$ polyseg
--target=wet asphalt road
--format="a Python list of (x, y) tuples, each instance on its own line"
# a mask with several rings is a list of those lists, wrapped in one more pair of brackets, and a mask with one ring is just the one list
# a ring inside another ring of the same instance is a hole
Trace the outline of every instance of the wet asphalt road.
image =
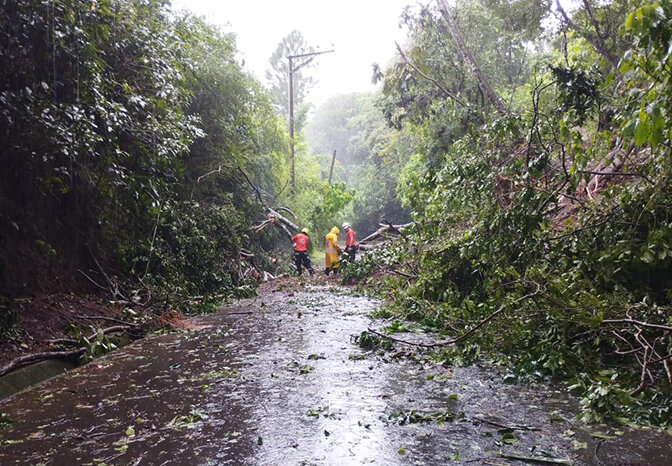
[(405, 346), (387, 352), (363, 351), (353, 341), (368, 325), (381, 326), (368, 315), (379, 303), (324, 287), (295, 292), (273, 284), (259, 298), (243, 301), (212, 316), (194, 319), (195, 328), (179, 333), (152, 336), (96, 361), (0, 402), (0, 408), (13, 422), (11, 429), (0, 430), (0, 464), (89, 465), (285, 465), (530, 464), (513, 457), (534, 455), (571, 464), (672, 465), (672, 438), (656, 432), (601, 426), (583, 426), (572, 420), (576, 403), (550, 387), (505, 385), (499, 372), (491, 368), (451, 368), (430, 361)]

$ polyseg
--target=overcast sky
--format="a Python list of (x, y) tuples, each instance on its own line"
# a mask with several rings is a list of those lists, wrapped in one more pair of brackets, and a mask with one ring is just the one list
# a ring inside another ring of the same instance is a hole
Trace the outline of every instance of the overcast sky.
[(318, 106), (332, 95), (373, 90), (371, 64), (375, 62), (385, 66), (395, 53), (394, 41), (403, 42), (406, 33), (399, 28), (399, 17), (405, 5), (416, 4), (416, 0), (238, 0), (172, 0), (174, 10), (186, 9), (206, 17), (211, 23), (223, 26), (224, 31), (236, 33), (238, 48), (247, 68), (266, 84), (264, 74), (269, 65), (268, 60), (284, 36), (295, 29), (301, 32), (308, 43), (323, 50), (335, 49), (335, 52), (318, 57), (316, 66), (311, 73), (319, 82), (307, 99)]

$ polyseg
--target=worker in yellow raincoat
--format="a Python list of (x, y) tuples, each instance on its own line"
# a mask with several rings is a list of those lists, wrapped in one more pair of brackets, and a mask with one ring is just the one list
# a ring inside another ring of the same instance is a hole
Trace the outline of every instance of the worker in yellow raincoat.
[(339, 231), (338, 227), (334, 226), (331, 230), (325, 237), (325, 275), (327, 275), (331, 272), (338, 273), (338, 256), (342, 248), (337, 244)]

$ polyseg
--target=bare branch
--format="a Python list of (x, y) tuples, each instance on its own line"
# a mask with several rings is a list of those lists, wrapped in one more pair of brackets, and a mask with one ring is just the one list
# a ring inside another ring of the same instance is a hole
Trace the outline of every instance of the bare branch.
[(284, 211), (291, 215), (296, 220), (298, 220), (298, 218), (294, 212), (286, 206), (281, 206), (274, 209), (277, 211)]
[(198, 183), (196, 184), (200, 183), (201, 179), (202, 179), (212, 174), (217, 173), (221, 173), (222, 166), (220, 164), (218, 168), (207, 173), (198, 177), (196, 182)]
[[(277, 224), (285, 233), (290, 240), (293, 236), (293, 234), (288, 230), (286, 226), (281, 223), (277, 223)], [(299, 229), (297, 228), (296, 228), (297, 230)]]
[(276, 219), (288, 227), (294, 230), (294, 231), (298, 231), (299, 227), (288, 219), (275, 210), (269, 207), (268, 209), (270, 213), (274, 215)]
[[(276, 210), (270, 207), (263, 199), (262, 194), (262, 190), (254, 184), (252, 182), (246, 173), (238, 166), (238, 170), (255, 192), (258, 200), (267, 210), (272, 218), (263, 222), (259, 225), (253, 228), (255, 233), (259, 231), (269, 224), (279, 225), (291, 239), (292, 235), (287, 228), (288, 227), (296, 231), (299, 230), (298, 226), (282, 215)], [(281, 206), (277, 210), (284, 210), (290, 213), (296, 217), (292, 211), (285, 206)], [(277, 219), (280, 223), (276, 222)]]
[(96, 286), (100, 289), (104, 291), (109, 291), (109, 289), (101, 285), (94, 280), (84, 272), (80, 269), (77, 270), (77, 271), (90, 281), (90, 282)]
[(462, 101), (459, 97), (444, 87), (434, 78), (421, 71), (417, 66), (413, 64), (404, 52), (397, 42), (395, 42), (398, 51), (405, 63), (421, 76), (432, 83), (447, 97), (453, 99), (457, 103), (464, 107), (469, 107), (469, 105)]
[(589, 32), (578, 27), (569, 17), (563, 8), (559, 0), (556, 0), (556, 6), (566, 24), (585, 39), (608, 61), (612, 68), (617, 68), (618, 64), (618, 59), (606, 49), (603, 39), (599, 34), (599, 30), (596, 22), (592, 14), (592, 10), (587, 11), (593, 22), (593, 26), (597, 29), (596, 31), (597, 37)]
[(649, 328), (653, 328), (668, 331), (672, 331), (672, 327), (663, 325), (649, 323), (632, 319), (613, 319), (611, 320), (603, 320), (602, 323), (609, 324), (624, 323), (635, 326), (639, 326)]
[(261, 204), (268, 208), (267, 204), (266, 204), (262, 198), (260, 188), (258, 187), (254, 184), (252, 182), (248, 176), (242, 169), (243, 168), (238, 167), (237, 169), (243, 176), (252, 189), (254, 190), (258, 199)]
[(402, 232), (397, 228), (390, 222), (386, 220), (387, 225), (388, 225), (390, 230), (395, 232), (399, 234), (406, 242), (410, 241), (408, 237)]
[(414, 222), (410, 222), (410, 223), (398, 225), (382, 224), (380, 228), (375, 232), (366, 237), (359, 242), (360, 246), (363, 243), (369, 242), (383, 235), (391, 230), (397, 232), (401, 234), (401, 229), (407, 229), (416, 224)]

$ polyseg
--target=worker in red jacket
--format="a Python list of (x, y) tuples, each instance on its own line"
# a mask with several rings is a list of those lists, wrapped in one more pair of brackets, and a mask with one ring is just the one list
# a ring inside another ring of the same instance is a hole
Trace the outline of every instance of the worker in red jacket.
[(351, 262), (355, 262), (355, 253), (357, 248), (356, 244), (355, 233), (348, 222), (344, 222), (342, 225), (343, 230), (346, 232), (346, 244), (345, 251), (349, 258)]
[(291, 239), (294, 247), (294, 259), (299, 277), (302, 273), (302, 265), (307, 269), (311, 276), (315, 273), (310, 260), (307, 250), (309, 242), (309, 231), (307, 228), (303, 228), (300, 233), (297, 234)]

